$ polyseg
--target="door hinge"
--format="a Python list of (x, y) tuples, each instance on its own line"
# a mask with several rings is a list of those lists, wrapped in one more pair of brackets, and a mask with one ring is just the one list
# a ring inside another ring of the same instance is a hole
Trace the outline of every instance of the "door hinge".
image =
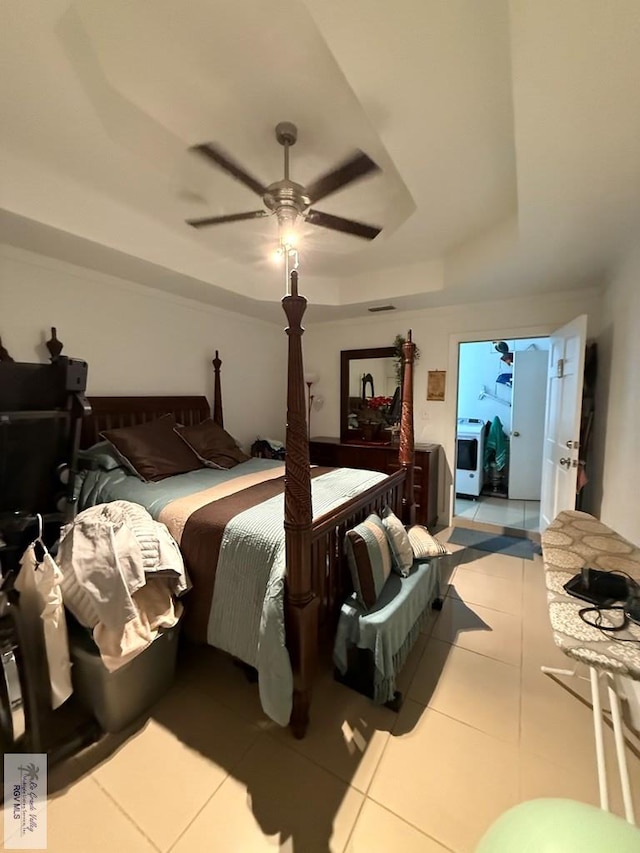
[(559, 358), (557, 364), (557, 378), (563, 378), (564, 374), (564, 358)]

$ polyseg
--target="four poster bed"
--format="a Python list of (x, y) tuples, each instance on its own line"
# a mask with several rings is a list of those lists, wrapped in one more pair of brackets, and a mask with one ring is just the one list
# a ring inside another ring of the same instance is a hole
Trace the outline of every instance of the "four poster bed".
[[(291, 293), (281, 301), (287, 318), (288, 354), (286, 450), (285, 465), (269, 460), (250, 459), (228, 472), (205, 470), (210, 478), (204, 486), (205, 474), (197, 471), (157, 483), (143, 483), (121, 473), (109, 472), (111, 487), (93, 485), (93, 493), (84, 499), (84, 505), (125, 498), (144, 504), (155, 517), (165, 522), (179, 543), (194, 587), (186, 598), (185, 631), (190, 639), (215, 645), (258, 668), (264, 709), (283, 725), (288, 721), (296, 737), (303, 737), (308, 725), (313, 677), (321, 638), (333, 635), (341, 605), (352, 589), (343, 547), (346, 532), (372, 512), (380, 513), (387, 504), (408, 524), (414, 522), (413, 455), (413, 345), (410, 332), (403, 348), (404, 372), (398, 470), (388, 476), (373, 472), (310, 468), (302, 348), (302, 320), (307, 302), (298, 292), (298, 275), (291, 272)], [(185, 426), (198, 424), (211, 416), (205, 397), (92, 397), (92, 412), (83, 425), (82, 445), (86, 448), (99, 442), (102, 431), (147, 423), (168, 413)], [(218, 623), (235, 618), (238, 624), (229, 626), (231, 632), (246, 628), (245, 602), (262, 590), (265, 596), (253, 632), (237, 641), (217, 640)], [(281, 571), (260, 568), (261, 554), (241, 553), (256, 528), (272, 528), (272, 538), (263, 551), (281, 556)], [(213, 420), (223, 427), (220, 360), (216, 351)], [(273, 713), (267, 707), (284, 682), (288, 683), (289, 705), (280, 703)], [(167, 501), (163, 490), (169, 481), (180, 481), (177, 498)], [(257, 593), (245, 585), (261, 572)], [(118, 491), (124, 478), (133, 492)], [(245, 651), (246, 643), (258, 645), (260, 652)], [(226, 539), (235, 525), (237, 542)], [(225, 596), (242, 599), (231, 603)]]

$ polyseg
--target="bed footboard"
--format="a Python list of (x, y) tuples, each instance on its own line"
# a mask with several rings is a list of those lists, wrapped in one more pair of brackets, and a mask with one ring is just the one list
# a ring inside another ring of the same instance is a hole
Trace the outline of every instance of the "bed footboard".
[(389, 505), (398, 516), (401, 510), (405, 470), (400, 470), (370, 489), (321, 517), (314, 522), (311, 534), (311, 567), (313, 591), (319, 603), (319, 625), (322, 637), (333, 637), (341, 605), (353, 590), (344, 548), (345, 533), (373, 512), (380, 514), (385, 505)]

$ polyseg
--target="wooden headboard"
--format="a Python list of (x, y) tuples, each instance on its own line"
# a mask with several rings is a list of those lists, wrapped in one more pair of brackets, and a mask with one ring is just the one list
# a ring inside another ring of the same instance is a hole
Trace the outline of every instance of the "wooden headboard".
[(83, 421), (81, 437), (81, 448), (87, 448), (99, 441), (99, 432), (109, 429), (137, 425), (157, 418), (171, 412), (179, 423), (186, 425), (196, 424), (211, 416), (211, 409), (205, 396), (143, 396), (141, 397), (88, 397), (93, 413)]

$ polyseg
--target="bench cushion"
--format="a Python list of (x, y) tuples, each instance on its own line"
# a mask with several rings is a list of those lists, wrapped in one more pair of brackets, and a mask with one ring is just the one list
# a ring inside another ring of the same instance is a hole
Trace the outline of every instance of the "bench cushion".
[(356, 597), (364, 609), (370, 609), (374, 606), (391, 572), (391, 554), (386, 534), (380, 518), (375, 514), (371, 514), (365, 521), (348, 531), (345, 538), (346, 551)]
[(411, 543), (404, 526), (401, 521), (389, 507), (385, 507), (382, 513), (382, 523), (386, 532), (391, 552), (393, 569), (402, 576), (407, 576), (411, 569), (414, 559)]
[(414, 525), (408, 529), (408, 537), (413, 553), (415, 559), (421, 560), (448, 555), (451, 553), (446, 547), (430, 534), (426, 527), (419, 525)]

